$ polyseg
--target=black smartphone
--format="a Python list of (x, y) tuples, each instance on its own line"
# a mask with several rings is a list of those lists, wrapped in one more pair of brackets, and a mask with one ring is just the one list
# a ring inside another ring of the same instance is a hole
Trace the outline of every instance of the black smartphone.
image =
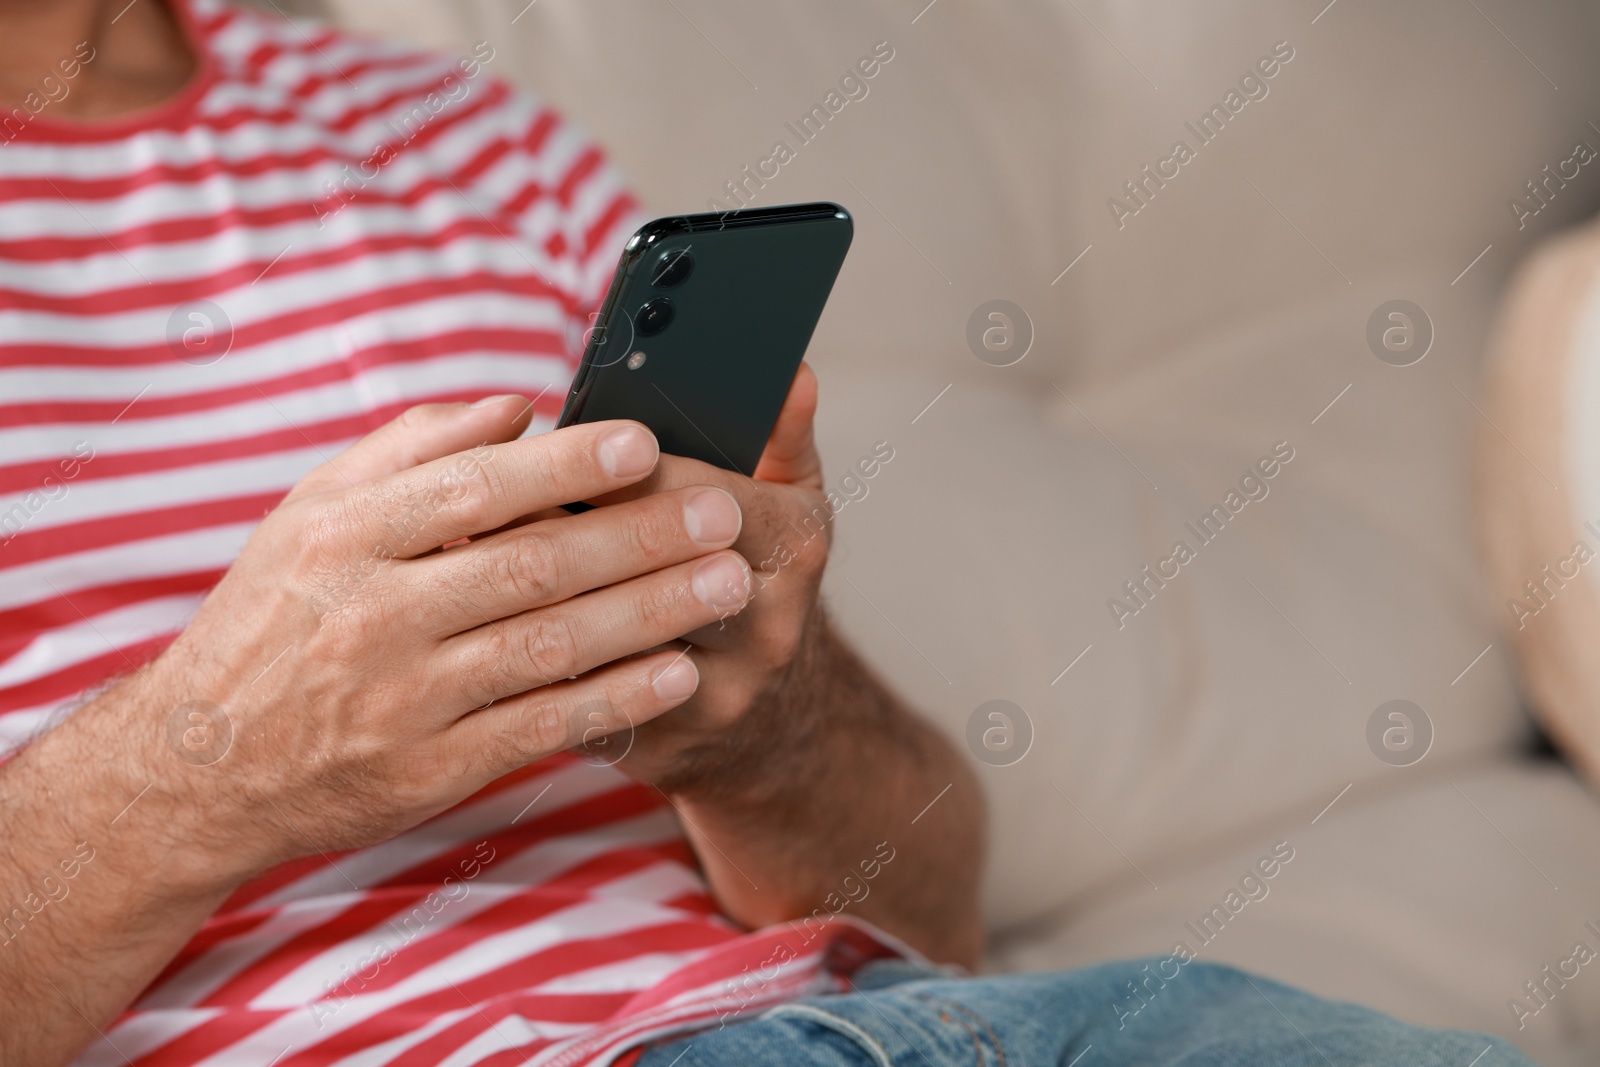
[(748, 475), (753, 474), (852, 240), (852, 218), (842, 206), (824, 202), (662, 218), (644, 225), (628, 241), (594, 325), (588, 330), (582, 359), (557, 426), (621, 418), (637, 420), (653, 430), (664, 453), (688, 457)]

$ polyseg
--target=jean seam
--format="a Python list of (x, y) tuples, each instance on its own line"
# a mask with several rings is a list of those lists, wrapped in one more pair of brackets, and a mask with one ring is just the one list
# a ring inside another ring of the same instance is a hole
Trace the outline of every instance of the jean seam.
[(877, 1067), (895, 1067), (886, 1049), (867, 1031), (853, 1022), (820, 1008), (806, 1004), (782, 1005), (766, 1013), (766, 1018), (777, 1018), (798, 1016), (809, 1020), (818, 1025), (826, 1027), (854, 1041), (870, 1056)]
[(947, 1012), (941, 1009), (939, 1013), (939, 1021), (947, 1023), (958, 1023), (966, 1032), (972, 1044), (972, 1049), (974, 1053), (973, 1067), (985, 1067), (985, 1058), (982, 1042), (978, 1034), (966, 1020), (953, 1017)]
[(976, 1022), (988, 1036), (990, 1046), (994, 1051), (999, 1067), (1006, 1067), (1007, 1061), (1005, 1051), (995, 1031), (987, 1019), (964, 1005), (919, 992), (908, 992), (909, 996), (930, 1006), (938, 1006), (942, 1021), (951, 1022), (958, 1021), (948, 1014), (951, 1010), (962, 1017), (961, 1024), (967, 1029), (973, 1040), (978, 1067), (984, 1067), (983, 1041), (966, 1020)]

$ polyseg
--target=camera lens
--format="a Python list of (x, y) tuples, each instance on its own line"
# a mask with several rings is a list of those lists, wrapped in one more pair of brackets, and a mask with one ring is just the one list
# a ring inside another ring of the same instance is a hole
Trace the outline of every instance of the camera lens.
[(693, 261), (687, 248), (664, 250), (658, 257), (652, 281), (653, 285), (662, 288), (671, 288), (680, 284), (689, 277), (693, 269)]
[(661, 332), (671, 323), (675, 310), (672, 302), (668, 297), (663, 296), (652, 299), (640, 308), (634, 319), (635, 331), (639, 336), (652, 336)]

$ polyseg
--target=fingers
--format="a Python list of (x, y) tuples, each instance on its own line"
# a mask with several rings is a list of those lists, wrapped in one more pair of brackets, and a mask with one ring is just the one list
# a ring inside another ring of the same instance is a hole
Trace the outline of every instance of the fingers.
[(591, 502), (608, 505), (691, 484), (712, 484), (724, 488), (737, 499), (744, 518), (741, 534), (734, 547), (754, 565), (783, 566), (786, 558), (797, 553), (809, 558), (817, 554), (810, 550), (820, 544), (825, 549), (831, 537), (832, 511), (823, 494), (822, 469), (814, 443), (813, 420), (817, 402), (817, 380), (809, 365), (801, 364), (753, 479), (679, 456), (662, 456), (652, 476)]
[(587, 675), (505, 700), (460, 719), (441, 739), (449, 765), (476, 768), (486, 781), (568, 748), (584, 743), (593, 752), (605, 751), (604, 762), (613, 763), (625, 753), (632, 740), (632, 729), (685, 702), (694, 692), (700, 679), (694, 662), (687, 653), (664, 652), (615, 664)]
[(429, 404), (414, 406), (306, 475), (289, 495), (289, 499), (312, 492), (350, 487), (484, 444), (493, 444), (513, 440), (526, 430), (532, 416), (532, 404), (524, 397), (510, 395), (486, 398), (474, 404)]
[(759, 480), (800, 484), (820, 489), (822, 482), (821, 462), (814, 443), (814, 419), (818, 398), (818, 386), (815, 374), (808, 364), (802, 362), (753, 477)]
[(653, 471), (660, 454), (654, 436), (638, 422), (609, 421), (574, 426), (532, 437), (447, 456), (361, 485), (347, 500), (351, 520), (363, 527), (363, 535), (390, 543), (397, 558), (412, 558), (457, 539), (497, 529), (530, 513), (617, 490), (643, 479)]
[(696, 461), (673, 456), (664, 457), (652, 476), (601, 498), (583, 498), (594, 504), (607, 504), (687, 484), (704, 483), (721, 485), (738, 496), (745, 487), (758, 488), (763, 484), (788, 484), (804, 490), (820, 491), (822, 487), (822, 467), (815, 447), (813, 423), (818, 397), (818, 382), (809, 365), (802, 363), (795, 377), (753, 478)]
[(427, 626), (436, 636), (443, 637), (690, 560), (734, 543), (743, 522), (737, 501), (723, 489), (707, 486), (694, 486), (568, 517), (554, 518), (502, 532), (441, 554), (415, 561), (396, 574), (411, 590), (410, 602), (420, 605), (428, 616)]
[(436, 662), (438, 676), (449, 680), (470, 708), (588, 672), (603, 664), (653, 648), (743, 608), (751, 596), (750, 572), (741, 555), (723, 550), (689, 563), (684, 563), (462, 633), (443, 642)]
[(733, 546), (757, 570), (763, 585), (779, 573), (805, 576), (808, 581), (819, 576), (831, 543), (834, 512), (826, 497), (819, 491), (794, 485), (756, 480), (693, 460), (663, 455), (653, 475), (600, 501), (606, 508), (692, 484), (709, 484), (725, 489), (737, 501), (742, 517), (741, 531)]

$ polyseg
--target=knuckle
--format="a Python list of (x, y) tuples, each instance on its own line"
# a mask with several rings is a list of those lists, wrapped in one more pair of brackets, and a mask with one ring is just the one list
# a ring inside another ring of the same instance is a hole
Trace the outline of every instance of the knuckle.
[(469, 681), (474, 700), (491, 700), (502, 699), (527, 687), (522, 680), (524, 670), (517, 658), (517, 645), (509, 632), (510, 623), (502, 622), (484, 628), (482, 640), (471, 647), (463, 659), (461, 676)]
[(524, 732), (525, 742), (533, 751), (534, 759), (570, 746), (573, 740), (572, 733), (565, 710), (560, 701), (553, 699), (540, 699), (532, 703), (528, 713)]
[(404, 433), (415, 432), (426, 426), (435, 412), (437, 405), (414, 405), (404, 410), (395, 418), (394, 423), (395, 428)]
[(289, 522), (273, 531), (274, 543), (283, 553), (272, 555), (288, 567), (274, 577), (301, 594), (317, 616), (343, 614), (371, 600), (370, 591), (388, 561), (376, 548), (361, 549), (356, 530), (342, 508), (319, 507), (303, 510)]
[(496, 556), (490, 572), (490, 580), (496, 582), (498, 592), (510, 591), (521, 603), (540, 605), (552, 602), (558, 597), (561, 586), (561, 569), (557, 551), (549, 536), (540, 531), (520, 538), (504, 552)]
[(677, 637), (691, 628), (696, 621), (688, 618), (693, 606), (699, 604), (687, 589), (684, 581), (652, 582), (644, 584), (634, 602), (633, 607), (637, 621), (646, 632), (658, 636), (664, 634)]
[(412, 506), (432, 510), (436, 501), (439, 509), (446, 510), (457, 528), (481, 532), (491, 525), (499, 490), (495, 478), (482, 463), (451, 465), (442, 469), (436, 484)]
[(626, 528), (627, 546), (637, 561), (655, 570), (672, 559), (678, 546), (686, 536), (681, 517), (681, 501), (652, 501), (650, 506), (641, 509), (628, 522)]
[(399, 486), (380, 485), (369, 487), (364, 486), (345, 501), (344, 511), (352, 525), (370, 530), (379, 550), (391, 556), (405, 557), (417, 554), (422, 550), (415, 542), (429, 518), (425, 502), (409, 490)]
[(316, 631), (317, 647), (326, 662), (353, 666), (372, 659), (371, 634), (373, 620), (368, 617), (369, 613), (359, 608), (341, 605), (340, 609), (323, 616)]
[(516, 770), (567, 747), (570, 741), (570, 731), (559, 700), (545, 698), (529, 702), (506, 726), (491, 733), (484, 756), (489, 769), (497, 776)]
[(282, 519), (302, 561), (314, 565), (324, 565), (348, 553), (352, 538), (345, 508), (337, 506), (314, 507), (301, 505), (288, 505), (282, 511)]
[(417, 752), (400, 758), (389, 780), (388, 786), (396, 808), (401, 812), (409, 813), (430, 808), (437, 800), (439, 778), (445, 771), (443, 762), (431, 752)]
[(491, 773), (497, 777), (518, 769), (538, 758), (539, 753), (532, 751), (533, 743), (523, 732), (502, 729), (492, 732), (485, 747), (484, 758)]
[(577, 656), (577, 641), (571, 623), (557, 613), (538, 613), (517, 625), (516, 654), (524, 667), (545, 684), (573, 675)]

